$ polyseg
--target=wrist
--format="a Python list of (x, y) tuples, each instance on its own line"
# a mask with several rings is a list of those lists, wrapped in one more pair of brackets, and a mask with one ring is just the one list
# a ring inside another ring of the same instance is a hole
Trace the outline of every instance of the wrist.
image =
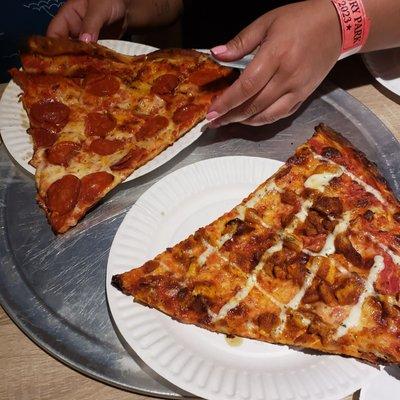
[(332, 43), (338, 60), (340, 56), (342, 48), (342, 35), (340, 19), (339, 20), (338, 14), (334, 5), (330, 0), (316, 0), (324, 3), (324, 12), (327, 16), (328, 19), (327, 26), (329, 30), (327, 33), (327, 37), (331, 39), (333, 43)]
[(341, 36), (342, 42), (340, 59), (344, 58), (351, 55), (359, 52), (365, 44), (367, 40), (369, 32), (370, 22), (366, 14), (363, 2), (362, 0), (329, 0), (336, 10), (341, 30)]

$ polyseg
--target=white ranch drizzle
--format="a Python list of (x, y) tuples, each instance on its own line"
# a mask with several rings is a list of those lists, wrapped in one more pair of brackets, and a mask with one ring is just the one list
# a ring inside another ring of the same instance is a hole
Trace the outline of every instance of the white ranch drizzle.
[[(344, 173), (361, 186), (367, 192), (375, 196), (381, 203), (386, 204), (385, 200), (379, 192), (379, 191), (356, 176), (345, 167), (313, 152), (315, 158), (326, 162), (337, 167), (338, 171), (333, 173), (329, 172), (311, 175), (305, 182), (304, 187), (314, 189), (323, 193), (333, 178), (339, 177)], [(259, 287), (257, 280), (257, 276), (265, 265), (264, 256), (282, 250), (282, 241), (280, 241), (265, 252), (259, 263), (248, 278), (244, 287), (240, 290), (226, 303), (221, 308), (217, 314), (209, 310), (209, 314), (214, 322), (226, 317), (228, 312), (239, 305), (248, 295), (255, 286)], [(349, 316), (337, 332), (337, 337), (344, 335), (349, 327), (356, 325), (360, 317), (362, 304), (367, 296), (374, 291), (373, 284), (381, 270), (385, 267), (382, 256), (376, 256), (374, 265), (371, 269), (363, 294), (361, 295), (357, 304), (351, 311)], [(281, 309), (280, 318), (280, 323), (275, 330), (275, 334), (281, 334), (285, 326), (287, 318), (287, 309), (296, 310), (300, 304), (308, 288), (310, 287), (319, 267), (319, 263), (318, 259), (314, 259), (310, 270), (303, 283), (302, 287), (294, 297), (285, 306), (270, 299)], [(335, 247), (334, 242), (337, 235), (346, 231), (349, 227), (351, 214), (350, 212), (345, 212), (342, 217), (341, 221), (337, 224), (333, 232), (329, 234), (321, 251), (316, 253), (304, 251), (313, 256), (327, 256), (335, 252)], [(284, 191), (272, 181), (267, 185), (257, 191), (251, 199), (242, 206), (237, 208), (240, 219), (244, 220), (246, 209), (254, 207), (269, 191), (275, 190), (279, 192)], [(311, 199), (307, 199), (302, 203), (300, 211), (294, 216), (291, 224), (285, 229), (278, 233), (280, 237), (285, 233), (292, 233), (300, 222), (304, 222), (313, 203)], [(384, 245), (380, 246), (399, 262), (400, 258)], [(206, 252), (210, 249), (207, 247)]]
[(204, 246), (206, 247), (206, 250), (199, 256), (198, 261), (199, 266), (200, 266), (204, 265), (208, 257), (212, 254), (220, 249), (224, 244), (225, 243), (233, 237), (234, 233), (233, 231), (232, 233), (228, 233), (222, 236), (215, 247), (203, 239), (202, 241)]
[(296, 294), (284, 307), (281, 312), (279, 318), (281, 323), (276, 327), (275, 331), (275, 335), (280, 335), (282, 332), (285, 326), (287, 318), (287, 311), (288, 309), (292, 310), (296, 310), (300, 304), (307, 290), (311, 285), (319, 268), (320, 263), (318, 259), (314, 259), (306, 277), (305, 278), (302, 286)]
[(267, 194), (273, 191), (276, 191), (280, 193), (284, 190), (277, 186), (274, 180), (270, 181), (266, 186), (262, 187), (255, 192), (252, 198), (247, 201), (244, 205), (245, 208), (252, 208)]
[[(236, 207), (236, 209), (238, 213), (238, 218), (243, 221), (245, 220), (246, 207), (242, 205), (240, 205)], [(265, 223), (263, 219), (255, 213), (253, 212), (252, 214), (252, 218), (257, 220), (264, 228), (269, 229), (271, 228), (271, 226)]]
[(346, 275), (351, 275), (351, 273), (343, 266), (341, 264), (337, 263), (336, 266), (337, 270), (338, 269), (341, 274)]
[(392, 259), (394, 263), (398, 266), (400, 266), (400, 256), (394, 253), (389, 247), (382, 243), (378, 241), (378, 239), (374, 236), (368, 232), (365, 234), (377, 245), (389, 255)]
[(344, 232), (348, 229), (350, 223), (351, 213), (348, 211), (343, 214), (342, 218), (334, 228), (333, 232), (329, 233), (326, 239), (325, 243), (323, 247), (320, 251), (316, 253), (303, 248), (303, 252), (307, 254), (315, 257), (320, 256), (326, 257), (336, 252), (335, 245), (335, 240), (338, 235)]
[(212, 253), (216, 251), (216, 248), (207, 242), (208, 241), (202, 240), (203, 244), (206, 248), (204, 252), (199, 256), (198, 261), (199, 266), (200, 266), (204, 265), (207, 259)]
[(285, 232), (289, 234), (293, 232), (296, 228), (298, 224), (303, 222), (306, 220), (308, 213), (309, 210), (313, 204), (313, 202), (310, 198), (301, 203), (301, 208), (298, 213), (295, 214), (291, 223), (286, 227)]
[(163, 269), (168, 270), (169, 270), (169, 269), (168, 265), (164, 262), (162, 261), (158, 261), (160, 267), (161, 266)]
[(282, 310), (285, 305), (274, 298), (271, 294), (266, 291), (260, 286), (258, 282), (256, 282), (255, 286), (262, 294), (268, 298), (271, 302)]
[[(287, 309), (295, 310), (297, 309), (306, 291), (310, 287), (319, 267), (319, 263), (314, 259), (309, 273), (304, 280), (302, 288), (299, 291), (286, 305), (279, 315), (280, 323), (275, 330), (275, 335), (280, 335), (282, 332), (285, 326), (287, 318)], [(338, 234), (345, 232), (348, 228), (350, 223), (351, 213), (346, 211), (339, 222), (335, 227), (334, 231), (329, 234), (321, 251), (317, 253), (312, 252), (303, 248), (303, 252), (314, 257), (322, 256), (325, 257), (335, 253), (335, 239)]]
[(309, 188), (317, 190), (321, 192), (325, 190), (326, 186), (328, 186), (331, 180), (336, 177), (340, 177), (343, 173), (343, 172), (344, 171), (340, 170), (338, 171), (333, 173), (329, 172), (325, 172), (317, 174), (312, 175), (305, 181), (304, 186), (307, 188)]
[[(255, 196), (243, 205), (236, 207), (237, 216), (240, 220), (244, 221), (245, 217), (245, 213), (247, 208), (253, 208), (257, 203), (260, 200), (268, 193), (273, 191), (282, 192), (282, 189), (278, 187), (274, 181), (272, 180), (269, 184), (264, 187), (260, 188), (254, 195)], [(234, 233), (223, 235), (215, 247), (208, 243), (207, 241), (203, 240), (203, 244), (206, 248), (204, 252), (199, 256), (198, 261), (199, 266), (203, 266), (206, 262), (207, 258), (212, 254), (220, 249), (223, 245), (226, 242), (232, 238)], [(264, 228), (271, 228), (260, 217), (259, 221)]]
[[(304, 184), (305, 187), (317, 190), (323, 193), (330, 182), (333, 178), (341, 176), (342, 172), (341, 171), (336, 173), (328, 173), (315, 174), (308, 177)], [(290, 234), (294, 231), (299, 222), (304, 222), (308, 215), (309, 210), (313, 204), (313, 200), (309, 199), (302, 202), (301, 207), (298, 213), (294, 215), (293, 220), (290, 225), (286, 228), (285, 232)]]
[(386, 201), (378, 190), (373, 187), (365, 182), (350, 171), (345, 167), (333, 161), (314, 152), (313, 151), (313, 155), (316, 159), (324, 161), (339, 168), (342, 172), (348, 176), (353, 180), (363, 187), (366, 192), (370, 193), (376, 197), (378, 201), (379, 201), (384, 204), (388, 203)]
[[(213, 323), (223, 318), (225, 318), (228, 312), (239, 305), (248, 295), (253, 288), (257, 283), (257, 277), (259, 273), (263, 268), (265, 264), (263, 260), (266, 256), (282, 250), (283, 241), (281, 239), (279, 242), (265, 251), (260, 261), (248, 278), (244, 287), (237, 292), (228, 302), (223, 305), (215, 318), (213, 318)], [(292, 233), (300, 222), (304, 222), (313, 203), (312, 199), (307, 199), (302, 204), (300, 211), (293, 217), (293, 222), (284, 229), (278, 232), (278, 236), (283, 237), (285, 233)], [(342, 174), (332, 173), (328, 177), (324, 178), (320, 186), (320, 191), (323, 192), (333, 178)], [(280, 306), (282, 315), (286, 313), (286, 308), (292, 303), (290, 302), (285, 306)], [(274, 181), (268, 186), (273, 190), (275, 190), (276, 185)], [(306, 288), (303, 294), (301, 294), (302, 288), (295, 297), (300, 294), (301, 296), (299, 303), (304, 295)], [(322, 174), (316, 174), (309, 177), (308, 180), (313, 176)], [(265, 188), (265, 193), (269, 189)], [(313, 181), (317, 182), (318, 178)], [(281, 317), (281, 324), (283, 317)], [(306, 282), (308, 277), (306, 277)], [(310, 285), (313, 278), (309, 284)], [(295, 298), (292, 299), (293, 302)]]
[(267, 249), (264, 253), (259, 262), (247, 279), (245, 286), (236, 293), (228, 302), (223, 305), (216, 316), (214, 317), (212, 322), (215, 322), (223, 318), (225, 318), (228, 312), (238, 306), (243, 299), (246, 298), (257, 282), (257, 278), (258, 274), (263, 268), (265, 264), (264, 258), (267, 256), (282, 250), (283, 242), (279, 241), (274, 245)]
[(368, 277), (365, 283), (364, 289), (358, 300), (357, 304), (352, 307), (348, 316), (337, 330), (334, 339), (336, 340), (345, 335), (350, 328), (357, 326), (361, 317), (362, 308), (363, 304), (367, 297), (372, 296), (375, 292), (374, 288), (374, 284), (378, 278), (379, 274), (385, 267), (384, 260), (382, 256), (378, 255), (374, 257), (374, 263), (370, 270)]

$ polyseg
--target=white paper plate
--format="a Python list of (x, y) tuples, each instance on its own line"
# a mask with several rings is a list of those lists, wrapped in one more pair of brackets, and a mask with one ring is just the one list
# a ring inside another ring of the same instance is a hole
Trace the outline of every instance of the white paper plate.
[(106, 290), (111, 313), (118, 329), (126, 341), (148, 366), (175, 385), (189, 392), (208, 399), (253, 400), (271, 399), (278, 400), (300, 399), (337, 400), (357, 390), (377, 373), (373, 368), (352, 359), (335, 356), (306, 354), (289, 348), (246, 339), (237, 347), (229, 346), (224, 336), (194, 326), (181, 324), (161, 313), (133, 302), (110, 284), (112, 275), (122, 273), (151, 259), (166, 248), (175, 244), (200, 227), (207, 224), (237, 204), (263, 181), (278, 169), (282, 162), (269, 159), (237, 156), (216, 158), (202, 161), (185, 167), (170, 174), (155, 184), (141, 196), (125, 217), (114, 239), (108, 260)]
[[(32, 141), (26, 130), (29, 126), (28, 119), (22, 105), (19, 101), (19, 96), (21, 89), (11, 80), (6, 88), (0, 101), (0, 130), (3, 141), (8, 151), (18, 164), (31, 174), (35, 174), (35, 169), (28, 163), (33, 154)], [(159, 167), (171, 159), (188, 146), (198, 139), (202, 133), (203, 127), (208, 121), (204, 120), (148, 163), (134, 171), (125, 181), (126, 182), (143, 175)], [(127, 55), (145, 54), (155, 50), (157, 48), (141, 44), (116, 40), (101, 40), (99, 43), (114, 50)]]
[(382, 368), (381, 372), (364, 386), (361, 391), (360, 400), (396, 400), (400, 398), (400, 367), (396, 366), (392, 366), (388, 367)]
[(396, 48), (394, 49), (390, 49), (368, 53), (363, 56), (365, 64), (371, 73), (379, 83), (400, 97), (400, 48)]

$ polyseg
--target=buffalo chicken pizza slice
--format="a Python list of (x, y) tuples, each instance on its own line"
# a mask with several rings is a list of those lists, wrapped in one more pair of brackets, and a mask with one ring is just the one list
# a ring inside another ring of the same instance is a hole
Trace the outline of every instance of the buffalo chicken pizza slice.
[(81, 217), (109, 191), (129, 176), (132, 172), (152, 159), (178, 139), (204, 118), (212, 99), (231, 82), (235, 75), (231, 69), (219, 66), (206, 55), (190, 50), (169, 50), (157, 51), (145, 56), (124, 56), (98, 45), (81, 43), (68, 40), (34, 37), (29, 40), (29, 51), (22, 56), (23, 71), (12, 70), (11, 75), (23, 90), (22, 101), (29, 118), (30, 125), (28, 132), (33, 139), (34, 155), (30, 162), (36, 169), (35, 177), (38, 190), (38, 201), (46, 213), (53, 230), (58, 233), (63, 233), (76, 224)]
[(309, 141), (297, 149), (295, 153), (277, 173), (261, 185), (237, 207), (137, 269), (113, 277), (112, 283), (125, 294), (134, 296), (134, 300), (155, 308), (184, 323), (193, 324), (212, 331), (275, 343), (290, 345), (360, 358), (373, 362), (400, 362), (400, 205), (374, 164), (369, 161), (345, 139), (322, 124)]

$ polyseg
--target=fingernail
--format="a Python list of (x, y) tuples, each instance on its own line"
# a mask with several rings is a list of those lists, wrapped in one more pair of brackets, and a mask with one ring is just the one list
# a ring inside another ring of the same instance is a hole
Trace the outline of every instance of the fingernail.
[(79, 40), (80, 40), (86, 43), (88, 43), (92, 41), (92, 35), (88, 33), (82, 33), (81, 35), (80, 33)]
[(227, 46), (225, 45), (221, 45), (217, 46), (211, 49), (211, 52), (216, 55), (219, 55), (225, 53), (227, 50)]
[(213, 111), (209, 112), (206, 116), (206, 119), (210, 121), (215, 119), (218, 118), (219, 114), (215, 111)]

